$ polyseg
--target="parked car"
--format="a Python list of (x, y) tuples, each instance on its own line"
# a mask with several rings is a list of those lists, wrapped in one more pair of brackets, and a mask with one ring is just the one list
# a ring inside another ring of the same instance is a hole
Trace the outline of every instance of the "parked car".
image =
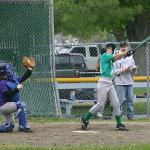
[(63, 53), (61, 54), (56, 54), (55, 57), (55, 71), (56, 69), (55, 75), (57, 78), (61, 78), (66, 77), (64, 78), (80, 77), (80, 72), (85, 72), (87, 71), (87, 67), (85, 63), (83, 55), (79, 54), (67, 53)]
[(100, 50), (98, 46), (96, 45), (76, 45), (74, 46), (64, 46), (64, 48), (59, 52), (60, 54), (65, 53), (75, 53), (82, 54), (84, 57), (87, 68), (90, 71), (95, 71), (96, 69), (96, 63), (98, 58), (100, 54)]
[(89, 71), (87, 68), (84, 58), (82, 54), (72, 53), (64, 53), (60, 54), (56, 54), (55, 57), (55, 70), (56, 70), (55, 74), (56, 78), (66, 78), (87, 77), (92, 77), (99, 76), (100, 73), (95, 71)]

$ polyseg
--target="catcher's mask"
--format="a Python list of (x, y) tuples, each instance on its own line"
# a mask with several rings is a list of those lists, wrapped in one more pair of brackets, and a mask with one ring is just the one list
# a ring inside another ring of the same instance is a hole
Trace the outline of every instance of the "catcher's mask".
[(13, 78), (14, 76), (14, 72), (12, 64), (8, 63), (6, 65), (6, 73), (8, 78)]
[(2, 77), (6, 76), (7, 72), (6, 74), (6, 67), (7, 63), (3, 61), (1, 61), (0, 64), (0, 77)]
[(9, 63), (4, 62), (6, 61), (1, 61), (0, 64), (0, 76), (2, 77), (6, 76), (8, 78), (13, 78), (14, 76), (13, 66)]
[(111, 47), (112, 49), (112, 54), (113, 54), (116, 47), (116, 45), (112, 43), (108, 43), (110, 44), (106, 44), (106, 48), (107, 48)]

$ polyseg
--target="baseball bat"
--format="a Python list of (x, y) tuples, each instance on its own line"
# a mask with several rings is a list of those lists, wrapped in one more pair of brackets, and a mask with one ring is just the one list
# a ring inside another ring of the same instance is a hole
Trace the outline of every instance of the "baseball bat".
[(150, 36), (149, 36), (145, 38), (137, 47), (133, 49), (135, 51), (146, 43), (150, 41)]

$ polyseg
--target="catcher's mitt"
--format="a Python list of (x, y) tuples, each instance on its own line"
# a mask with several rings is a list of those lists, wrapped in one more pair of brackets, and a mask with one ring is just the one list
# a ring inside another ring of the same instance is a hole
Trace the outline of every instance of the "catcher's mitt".
[(35, 65), (35, 61), (33, 57), (25, 57), (27, 56), (23, 57), (22, 64), (23, 62), (24, 67), (29, 68), (29, 67), (34, 68), (36, 64)]

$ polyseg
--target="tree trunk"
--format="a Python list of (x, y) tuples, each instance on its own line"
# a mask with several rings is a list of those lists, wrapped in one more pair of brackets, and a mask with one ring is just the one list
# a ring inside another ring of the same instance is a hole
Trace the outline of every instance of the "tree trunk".
[(113, 29), (113, 33), (116, 38), (117, 41), (120, 42), (126, 40), (127, 38), (125, 34), (125, 30), (123, 29)]
[(139, 16), (135, 17), (134, 21), (128, 23), (127, 27), (126, 28), (127, 36), (129, 41), (142, 41), (146, 36), (150, 35), (150, 15), (149, 13), (145, 13)]

